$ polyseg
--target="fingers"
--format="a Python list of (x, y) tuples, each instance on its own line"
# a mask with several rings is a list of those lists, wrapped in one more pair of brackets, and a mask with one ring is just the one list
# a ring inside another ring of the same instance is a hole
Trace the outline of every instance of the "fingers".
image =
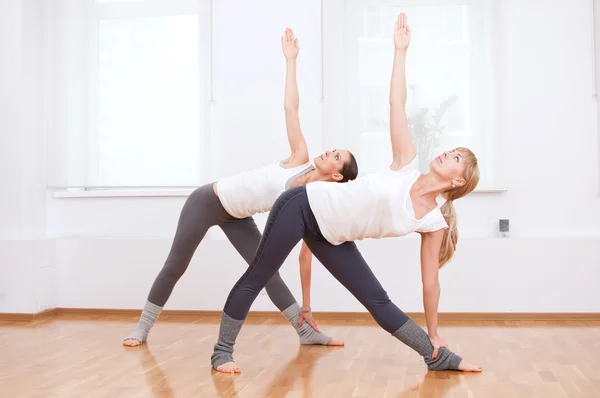
[(298, 322), (297, 323), (299, 328), (302, 324), (303, 319), (303, 315), (301, 314), (298, 319)]
[(439, 349), (439, 346), (437, 345), (434, 346), (434, 351), (432, 356), (432, 360), (435, 360), (437, 357)]
[(284, 35), (286, 44), (287, 43), (294, 42), (295, 40), (293, 30), (290, 28), (286, 28)]
[(407, 17), (405, 13), (400, 13), (395, 23), (395, 29), (396, 31), (401, 30), (405, 30), (410, 33), (410, 27), (408, 26)]
[(311, 320), (307, 320), (307, 321), (312, 327), (315, 331), (320, 332), (316, 323), (313, 319), (309, 319)]

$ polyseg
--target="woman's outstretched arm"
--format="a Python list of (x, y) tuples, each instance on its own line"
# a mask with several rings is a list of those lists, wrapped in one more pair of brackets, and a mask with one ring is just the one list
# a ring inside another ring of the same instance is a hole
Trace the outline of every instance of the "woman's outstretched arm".
[(410, 43), (411, 31), (407, 23), (406, 15), (402, 13), (398, 18), (395, 25), (394, 42), (395, 52), (390, 88), (390, 133), (393, 155), (392, 170), (399, 170), (413, 160), (416, 154), (414, 146), (408, 130), (408, 125), (405, 107), (406, 107), (407, 92), (405, 70), (406, 53)]
[(285, 85), (284, 106), (286, 126), (288, 139), (291, 151), (291, 155), (286, 159), (283, 162), (286, 167), (295, 167), (308, 162), (309, 156), (306, 141), (300, 126), (299, 115), (299, 98), (297, 81), (296, 76), (296, 62), (299, 50), (298, 44), (298, 40), (291, 29), (288, 27), (281, 38), (282, 48), (286, 61), (286, 78)]
[(446, 344), (439, 335), (438, 330), (438, 307), (441, 289), (439, 279), (439, 254), (444, 233), (443, 229), (435, 231), (421, 234), (421, 271), (423, 291), (423, 302), (427, 328), (429, 337), (434, 347), (433, 360), (437, 355), (440, 347), (446, 346)]
[(318, 332), (320, 332), (317, 325), (312, 316), (311, 303), (311, 282), (312, 260), (313, 255), (312, 253), (304, 241), (303, 240), (299, 258), (300, 268), (300, 277), (301, 281), (303, 302), (302, 307), (302, 313), (298, 320), (298, 325), (299, 327), (304, 319)]

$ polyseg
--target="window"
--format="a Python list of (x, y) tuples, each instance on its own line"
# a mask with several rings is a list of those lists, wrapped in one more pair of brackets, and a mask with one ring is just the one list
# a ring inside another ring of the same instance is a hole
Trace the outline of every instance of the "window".
[[(79, 70), (74, 83), (71, 75), (58, 90), (68, 87), (66, 93), (69, 104), (63, 116), (67, 133), (55, 130), (56, 145), (68, 159), (55, 162), (54, 184), (60, 186), (93, 188), (98, 187), (149, 187), (198, 185), (206, 173), (205, 154), (207, 150), (211, 55), (210, 46), (211, 13), (209, 0), (88, 0), (70, 3), (61, 11), (70, 26), (79, 26), (78, 30), (63, 28), (57, 43), (66, 49), (54, 61)], [(75, 128), (73, 114), (83, 115)], [(83, 39), (75, 38), (83, 32)]]
[[(597, 103), (598, 133), (598, 156), (600, 159), (600, 0), (593, 0), (591, 4), (592, 7), (593, 29), (594, 34), (593, 39), (594, 51), (593, 55), (594, 69), (594, 97)], [(600, 189), (600, 164), (599, 162), (598, 179), (598, 189)]]
[[(356, 153), (362, 175), (388, 168), (391, 160), (391, 145), (389, 137), (389, 92), (394, 50), (393, 43), (394, 24), (400, 11), (406, 13), (413, 32), (406, 65), (407, 91), (407, 112), (410, 132), (420, 159), (421, 172), (429, 171), (429, 162), (441, 151), (464, 145), (474, 151), (480, 161), (482, 176), (479, 188), (489, 188), (495, 181), (495, 155), (493, 150), (495, 141), (494, 106), (495, 95), (491, 51), (491, 1), (483, 0), (351, 0), (344, 2), (344, 10), (337, 10), (344, 19), (337, 28), (343, 30), (343, 38), (337, 40), (339, 50), (334, 51), (344, 69), (342, 76), (344, 82), (337, 87), (335, 98), (344, 97), (343, 114), (346, 121), (345, 126), (346, 144)], [(333, 10), (324, 12), (325, 24), (329, 23)], [(334, 42), (325, 35), (325, 45), (334, 46)]]

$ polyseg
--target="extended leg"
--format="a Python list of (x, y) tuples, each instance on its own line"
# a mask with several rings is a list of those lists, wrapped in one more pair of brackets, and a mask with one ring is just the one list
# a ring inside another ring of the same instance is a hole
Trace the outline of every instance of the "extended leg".
[[(301, 326), (297, 324), (301, 309), (291, 292), (281, 277), (279, 272), (276, 272), (265, 288), (271, 300), (295, 329), (299, 337), (301, 345), (327, 345), (332, 340), (327, 334), (315, 331), (307, 322), (303, 322)], [(220, 225), (223, 230), (230, 241), (243, 258), (250, 264), (260, 243), (261, 235), (252, 217), (241, 220), (233, 219)], [(340, 342), (332, 341), (331, 343), (340, 344)]]
[(353, 242), (348, 242), (335, 247), (328, 242), (312, 237), (305, 241), (313, 253), (335, 278), (355, 296), (366, 308), (381, 327), (420, 354), (430, 370), (458, 369), (462, 359), (447, 349), (441, 348), (436, 359), (432, 361), (433, 347), (426, 332), (413, 321), (392, 302)]
[(218, 342), (215, 346), (211, 359), (212, 367), (220, 371), (229, 372), (238, 370), (232, 358), (233, 348), (238, 334), (251, 306), (259, 293), (267, 284), (277, 272), (291, 251), (302, 238), (304, 231), (303, 213), (308, 204), (304, 190), (297, 188), (289, 190), (278, 199), (270, 212), (259, 246), (249, 267), (230, 292), (223, 310)]
[(172, 292), (175, 285), (185, 272), (198, 246), (210, 227), (216, 223), (224, 211), (221, 206), (212, 188), (211, 183), (197, 189), (189, 196), (184, 205), (179, 218), (176, 232), (170, 252), (164, 265), (153, 284), (146, 302), (137, 327), (128, 335), (123, 344), (129, 346), (136, 346), (144, 343), (150, 331)]

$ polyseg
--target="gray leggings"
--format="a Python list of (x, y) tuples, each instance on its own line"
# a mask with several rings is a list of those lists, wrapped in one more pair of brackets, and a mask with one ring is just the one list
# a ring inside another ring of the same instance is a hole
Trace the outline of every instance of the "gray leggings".
[[(238, 252), (249, 265), (252, 260), (261, 239), (261, 234), (252, 217), (241, 219), (234, 218), (226, 212), (217, 196), (213, 190), (213, 184), (211, 183), (197, 189), (189, 196), (184, 205), (180, 215), (174, 240), (170, 252), (164, 265), (153, 284), (147, 300), (158, 306), (163, 307), (172, 293), (174, 286), (186, 270), (196, 250), (209, 228), (216, 225), (220, 227)], [(271, 300), (281, 312), (297, 302), (277, 272), (265, 287)]]

